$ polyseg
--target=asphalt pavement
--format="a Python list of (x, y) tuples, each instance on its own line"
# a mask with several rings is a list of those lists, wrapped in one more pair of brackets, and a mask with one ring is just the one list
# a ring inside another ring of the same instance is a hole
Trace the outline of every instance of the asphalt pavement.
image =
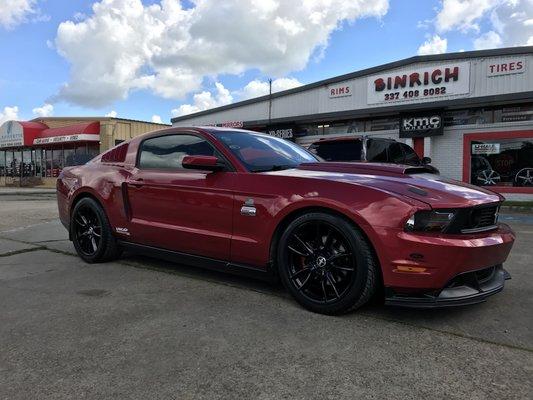
[(19, 199), (15, 196), (10, 200), (19, 205), (27, 201), (35, 201), (33, 215), (1, 199), (0, 220), (10, 221), (0, 231), (0, 399), (283, 399), (445, 399), (528, 399), (533, 391), (533, 275), (531, 264), (533, 257), (533, 216), (525, 214), (506, 214), (502, 216), (517, 231), (518, 239), (506, 267), (513, 277), (502, 292), (480, 305), (450, 309), (421, 311), (370, 305), (350, 315), (331, 317), (311, 313), (298, 306), (280, 286), (127, 254), (118, 262), (96, 265), (85, 264), (76, 256), (64, 230), (51, 211), (53, 200), (44, 196), (36, 200)]

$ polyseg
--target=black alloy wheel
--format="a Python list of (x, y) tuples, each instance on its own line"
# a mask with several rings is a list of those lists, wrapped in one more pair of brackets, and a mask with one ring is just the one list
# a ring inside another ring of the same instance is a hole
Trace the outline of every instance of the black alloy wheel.
[(112, 233), (111, 227), (104, 211), (100, 204), (93, 199), (88, 197), (80, 200), (75, 206), (72, 212), (70, 225), (72, 241), (79, 256), (85, 261), (89, 263), (93, 263), (109, 261), (120, 256), (121, 251)]
[(81, 206), (77, 211), (73, 218), (73, 233), (82, 253), (87, 256), (92, 256), (97, 253), (98, 249), (101, 244), (102, 234), (102, 225), (95, 211), (90, 206)]
[(292, 222), (281, 237), (278, 260), (282, 282), (301, 305), (313, 311), (328, 314), (337, 314), (349, 311), (362, 305), (368, 301), (375, 289), (375, 281), (376, 269), (373, 255), (367, 242), (359, 230), (342, 218), (325, 213), (314, 213), (304, 215)]

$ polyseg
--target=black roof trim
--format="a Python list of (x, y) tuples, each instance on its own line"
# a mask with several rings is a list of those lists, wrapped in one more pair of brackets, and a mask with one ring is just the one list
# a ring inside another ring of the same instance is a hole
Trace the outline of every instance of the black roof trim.
[[(403, 104), (396, 106), (390, 106), (334, 112), (280, 118), (271, 120), (270, 125), (283, 124), (325, 122), (332, 122), (336, 120), (341, 120), (357, 118), (376, 117), (407, 112), (425, 111), (439, 109), (460, 109), (466, 106), (470, 108), (488, 106), (529, 102), (533, 99), (533, 91), (525, 92), (469, 98), (451, 99), (451, 100), (409, 104)], [(244, 121), (244, 129), (269, 125), (268, 119), (263, 120)]]
[[(533, 53), (533, 46), (523, 46), (519, 47), (514, 47), (484, 50), (459, 52), (431, 55), (415, 56), (392, 62), (326, 79), (287, 90), (274, 93), (270, 96), (276, 98), (297, 93), (318, 87), (335, 83), (391, 69), (397, 68), (415, 63), (424, 62), (454, 60), (473, 58)], [(187, 120), (193, 118), (239, 107), (264, 101), (269, 99), (270, 94), (259, 97), (238, 102), (195, 113), (172, 118), (171, 123)]]

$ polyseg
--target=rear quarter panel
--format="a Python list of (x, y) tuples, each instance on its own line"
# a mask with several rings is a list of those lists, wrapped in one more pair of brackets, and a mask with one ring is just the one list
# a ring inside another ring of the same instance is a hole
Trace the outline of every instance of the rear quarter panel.
[(122, 184), (129, 174), (128, 170), (122, 166), (116, 165), (109, 165), (97, 162), (92, 162), (82, 166), (66, 168), (58, 179), (57, 186), (58, 208), (61, 221), (64, 225), (68, 227), (70, 220), (70, 214), (75, 203), (81, 196), (91, 196), (97, 199), (104, 208), (112, 227), (121, 226), (127, 222), (127, 212), (122, 194)]

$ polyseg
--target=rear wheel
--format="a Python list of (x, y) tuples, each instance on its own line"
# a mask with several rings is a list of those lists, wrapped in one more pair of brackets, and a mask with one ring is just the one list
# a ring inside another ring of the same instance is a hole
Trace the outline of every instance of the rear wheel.
[(358, 229), (342, 218), (326, 213), (316, 212), (303, 215), (291, 222), (280, 238), (278, 248), (277, 261), (281, 279), (285, 287), (300, 304), (311, 311), (326, 314), (341, 314), (360, 307), (370, 299), (376, 288), (377, 267), (369, 244)]
[(71, 233), (74, 246), (79, 256), (85, 261), (89, 263), (95, 263), (109, 261), (114, 259), (120, 256), (121, 251), (112, 233), (111, 227), (103, 209), (98, 202), (91, 198), (84, 198), (76, 204), (72, 213), (71, 222)]

